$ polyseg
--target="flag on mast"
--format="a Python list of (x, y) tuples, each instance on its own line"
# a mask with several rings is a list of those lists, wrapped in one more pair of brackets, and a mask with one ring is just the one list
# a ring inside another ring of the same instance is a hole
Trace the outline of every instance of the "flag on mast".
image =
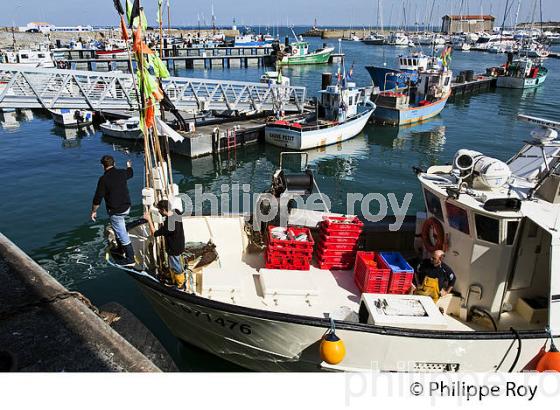
[(120, 1), (121, 0), (114, 0), (114, 4), (116, 11), (117, 9), (118, 14), (122, 16), (123, 15), (125, 14), (124, 10)]
[(158, 0), (158, 5), (156, 21), (157, 21), (158, 25), (162, 24), (162, 6), (163, 0)]

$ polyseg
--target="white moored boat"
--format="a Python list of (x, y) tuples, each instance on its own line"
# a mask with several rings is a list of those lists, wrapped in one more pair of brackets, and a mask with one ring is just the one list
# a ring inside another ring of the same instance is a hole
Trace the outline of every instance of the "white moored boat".
[(320, 92), (320, 98), (318, 112), (323, 112), (324, 115), (313, 113), (276, 120), (268, 122), (265, 129), (265, 141), (271, 145), (294, 150), (304, 150), (339, 143), (354, 137), (362, 131), (375, 109), (375, 105), (370, 101), (368, 92), (355, 87), (355, 83), (348, 83), (348, 86), (332, 85)]
[(52, 53), (47, 49), (32, 50), (30, 49), (22, 49), (14, 51), (6, 51), (2, 57), (0, 54), (0, 61), (10, 64), (15, 64), (26, 67), (49, 68), (54, 68), (55, 66)]
[[(137, 270), (127, 269), (165, 323), (178, 338), (229, 361), (254, 370), (355, 371), (495, 372), (533, 370), (542, 363), (543, 351), (549, 349), (551, 335), (560, 336), (560, 174), (560, 141), (556, 140), (559, 123), (525, 117), (541, 126), (518, 154), (505, 163), (472, 151), (459, 150), (452, 165), (432, 167), (426, 171), (417, 170), (427, 210), (416, 218), (416, 238), (407, 230), (389, 230), (386, 225), (373, 224), (364, 231), (369, 243), (373, 241), (387, 249), (393, 243), (418, 242), (407, 247), (425, 257), (432, 248), (447, 247), (446, 263), (454, 270), (457, 278), (453, 293), (443, 296), (436, 302), (425, 296), (361, 293), (353, 279), (353, 272), (324, 269), (315, 264), (308, 270), (267, 269), (254, 223), (241, 215), (182, 216), (187, 249), (193, 241), (214, 246), (218, 257), (207, 260), (204, 267), (191, 266), (189, 291), (174, 289), (159, 281), (165, 273), (159, 271), (155, 246), (143, 219), (129, 228), (137, 257)], [(289, 175), (281, 166), (274, 176), (267, 200), (281, 205), (298, 196), (311, 194), (316, 186), (309, 170), (297, 175)], [(321, 340), (334, 323), (347, 352), (339, 363), (327, 363), (319, 350)], [(314, 230), (328, 213), (293, 208), (287, 211), (289, 227), (306, 226)], [(147, 189), (143, 202), (148, 208), (153, 201), (153, 192)], [(170, 190), (157, 172), (161, 192)], [(158, 217), (157, 211), (150, 210), (153, 219)], [(171, 201), (176, 193), (173, 187)]]
[(142, 139), (143, 135), (140, 126), (140, 121), (138, 117), (132, 117), (132, 118), (120, 120), (113, 122), (108, 121), (104, 123), (99, 126), (100, 130), (106, 135), (111, 137), (131, 140), (135, 140)]
[(85, 110), (75, 109), (77, 110), (69, 109), (54, 109), (49, 111), (53, 119), (56, 124), (65, 127), (85, 127), (91, 125), (93, 121), (93, 112)]

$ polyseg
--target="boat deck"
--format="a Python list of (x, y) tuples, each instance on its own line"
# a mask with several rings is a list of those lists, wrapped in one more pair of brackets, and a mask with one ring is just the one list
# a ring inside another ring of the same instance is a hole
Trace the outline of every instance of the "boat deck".
[[(358, 314), (361, 297), (361, 292), (354, 282), (353, 271), (322, 270), (313, 263), (308, 271), (280, 270), (266, 269), (264, 251), (250, 251), (249, 241), (244, 230), (245, 221), (243, 217), (189, 217), (183, 219), (186, 242), (207, 242), (211, 240), (216, 246), (218, 259), (206, 266), (195, 270), (196, 284), (195, 293), (202, 297), (230, 304), (256, 309), (324, 319), (332, 317), (336, 320), (358, 322)], [(446, 331), (489, 331), (493, 329), (492, 323), (486, 318), (475, 319), (464, 322), (459, 317), (460, 297), (449, 295), (440, 299), (437, 305), (443, 312), (447, 323)], [(501, 314), (498, 330), (507, 330), (513, 326), (518, 329), (538, 329), (539, 325), (527, 323), (516, 311)], [(132, 235), (134, 242), (142, 236)], [(263, 283), (268, 285), (269, 289), (264, 288)]]

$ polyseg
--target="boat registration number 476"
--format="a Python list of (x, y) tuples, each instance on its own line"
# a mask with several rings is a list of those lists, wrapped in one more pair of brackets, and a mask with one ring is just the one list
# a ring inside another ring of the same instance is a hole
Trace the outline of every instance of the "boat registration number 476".
[(271, 138), (280, 141), (292, 141), (294, 140), (294, 136), (289, 135), (277, 134), (272, 133), (268, 135)]
[(194, 317), (209, 323), (226, 328), (233, 331), (238, 331), (243, 334), (248, 335), (252, 334), (252, 330), (250, 325), (243, 323), (238, 322), (215, 314), (211, 314), (174, 301), (165, 297), (164, 299), (166, 302), (174, 306), (181, 308), (185, 312), (190, 315)]

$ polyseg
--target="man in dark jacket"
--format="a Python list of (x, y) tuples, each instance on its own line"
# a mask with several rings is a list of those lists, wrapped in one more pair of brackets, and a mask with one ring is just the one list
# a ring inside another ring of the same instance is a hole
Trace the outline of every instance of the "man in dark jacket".
[(432, 254), (430, 259), (426, 259), (418, 266), (415, 278), (414, 285), (416, 294), (426, 295), (430, 296), (437, 302), (440, 296), (444, 296), (451, 293), (455, 284), (456, 276), (452, 269), (448, 265), (443, 262), (445, 255), (444, 251), (440, 250), (436, 250)]
[(133, 177), (133, 171), (131, 161), (127, 161), (127, 169), (125, 170), (115, 168), (115, 162), (112, 156), (107, 155), (102, 157), (101, 162), (104, 169), (104, 174), (99, 178), (96, 191), (93, 200), (91, 215), (91, 220), (96, 221), (97, 211), (103, 199), (105, 200), (106, 209), (110, 217), (110, 222), (119, 243), (122, 247), (125, 255), (124, 259), (117, 262), (124, 266), (135, 266), (134, 251), (126, 228), (125, 217), (130, 213), (131, 202), (127, 184), (127, 180)]

